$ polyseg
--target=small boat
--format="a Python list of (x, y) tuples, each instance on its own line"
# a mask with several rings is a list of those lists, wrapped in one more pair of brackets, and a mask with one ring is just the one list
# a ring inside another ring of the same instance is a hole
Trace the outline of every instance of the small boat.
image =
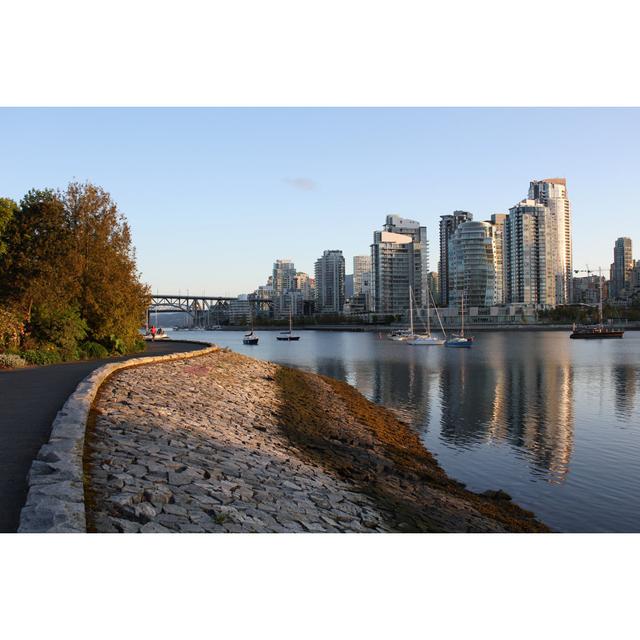
[(394, 330), (388, 335), (388, 339), (394, 341), (403, 341), (412, 336), (412, 332), (410, 330), (402, 329), (400, 330)]
[(624, 334), (624, 330), (617, 329), (600, 324), (598, 325), (584, 326), (578, 327), (574, 326), (573, 330), (569, 337), (572, 339), (591, 339), (622, 338)]
[(459, 334), (452, 334), (452, 336), (445, 341), (445, 346), (453, 348), (469, 348), (473, 345), (474, 337), (464, 337), (464, 292), (461, 301), (461, 330)]
[(287, 331), (280, 332), (280, 334), (276, 337), (278, 341), (299, 341), (300, 336), (293, 335), (292, 330), (292, 311), (290, 307), (289, 318), (289, 330)]
[(243, 345), (258, 345), (259, 337), (255, 334), (253, 324), (253, 312), (251, 308), (251, 322), (250, 331), (244, 335), (243, 340)]
[[(430, 316), (430, 309), (429, 305), (430, 297), (430, 292), (427, 287), (427, 314), (426, 333), (422, 334), (413, 334), (413, 316), (412, 295), (412, 291), (410, 287), (410, 304), (411, 312), (410, 316), (411, 322), (412, 335), (408, 337), (405, 341), (407, 344), (417, 346), (439, 346), (445, 344), (445, 338), (441, 338), (431, 335)], [(441, 327), (444, 335), (444, 329)]]
[[(599, 314), (599, 320), (598, 324), (592, 325), (578, 326), (574, 323), (570, 337), (572, 339), (609, 339), (613, 338), (620, 339), (625, 335), (623, 330), (604, 325), (603, 312), (602, 287), (602, 280), (601, 269), (599, 269), (599, 302), (598, 306)], [(591, 273), (587, 266), (587, 273)]]
[(259, 341), (259, 337), (251, 330), (250, 332), (245, 334), (243, 338), (243, 344), (248, 345), (257, 345)]

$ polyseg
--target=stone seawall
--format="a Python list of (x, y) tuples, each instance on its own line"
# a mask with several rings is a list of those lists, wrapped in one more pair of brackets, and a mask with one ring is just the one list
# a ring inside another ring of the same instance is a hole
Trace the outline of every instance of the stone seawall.
[(94, 405), (86, 441), (84, 479), (88, 530), (99, 532), (373, 532), (406, 531), (546, 531), (546, 527), (500, 492), (482, 496), (466, 491), (462, 485), (448, 478), (421, 444), (416, 434), (386, 409), (374, 405), (345, 383), (242, 356), (223, 349), (192, 360), (178, 360), (118, 372), (104, 384)]
[(122, 362), (108, 364), (98, 369), (81, 381), (74, 392), (67, 400), (53, 422), (49, 441), (42, 446), (31, 466), (28, 476), (29, 490), (26, 503), (21, 512), (18, 533), (66, 532), (86, 532), (86, 526), (83, 458), (85, 436), (90, 410), (99, 388), (106, 379), (117, 371), (146, 364), (164, 362), (177, 359), (186, 359), (215, 351), (217, 347), (201, 343), (204, 347), (197, 351), (137, 358)]

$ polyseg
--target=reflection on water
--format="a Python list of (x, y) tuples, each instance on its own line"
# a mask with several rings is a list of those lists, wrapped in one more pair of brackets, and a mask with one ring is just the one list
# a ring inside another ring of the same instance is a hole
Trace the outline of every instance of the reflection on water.
[(456, 350), (439, 347), (415, 347), (387, 340), (375, 333), (323, 332), (307, 331), (299, 343), (276, 342), (274, 333), (258, 332), (262, 341), (256, 348), (241, 345), (241, 332), (186, 334), (189, 338), (202, 337), (256, 357), (300, 367), (348, 382), (373, 401), (394, 410), (421, 434), (427, 447), (436, 454), (447, 472), (475, 489), (502, 488), (556, 529), (579, 531), (640, 531), (640, 416), (636, 400), (640, 377), (640, 333), (628, 333), (622, 341), (571, 341), (565, 332), (479, 333), (472, 350)]

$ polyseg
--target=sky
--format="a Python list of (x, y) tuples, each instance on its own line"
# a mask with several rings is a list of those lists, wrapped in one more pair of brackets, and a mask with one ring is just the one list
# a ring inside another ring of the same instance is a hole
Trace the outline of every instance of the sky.
[(477, 221), (507, 210), (527, 195), (529, 180), (565, 176), (572, 207), (574, 269), (603, 267), (608, 275), (615, 239), (627, 235), (634, 241), (634, 257), (640, 258), (640, 108), (215, 108), (205, 109), (167, 108), (0, 108), (0, 195), (18, 200), (31, 188), (64, 187), (70, 180), (88, 180), (108, 190), (131, 224), (140, 271), (153, 292), (228, 295), (246, 293), (265, 283), (276, 258), (291, 258), (299, 270), (313, 273), (314, 261), (327, 249), (342, 249), (350, 274), (354, 255), (368, 254), (373, 234), (392, 212), (420, 221), (429, 231), (431, 270), (438, 269), (438, 218), (457, 209), (471, 211)]

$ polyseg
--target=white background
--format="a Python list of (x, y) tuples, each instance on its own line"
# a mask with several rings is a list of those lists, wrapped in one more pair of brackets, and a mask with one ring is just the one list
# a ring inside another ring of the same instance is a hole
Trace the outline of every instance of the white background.
[[(639, 105), (637, 18), (632, 2), (492, 1), (425, 2), (240, 0), (223, 2), (174, 1), (0, 2), (0, 105), (617, 105)], [(364, 535), (192, 536), (0, 536), (0, 622), (5, 638), (302, 638), (637, 638), (638, 535)]]

